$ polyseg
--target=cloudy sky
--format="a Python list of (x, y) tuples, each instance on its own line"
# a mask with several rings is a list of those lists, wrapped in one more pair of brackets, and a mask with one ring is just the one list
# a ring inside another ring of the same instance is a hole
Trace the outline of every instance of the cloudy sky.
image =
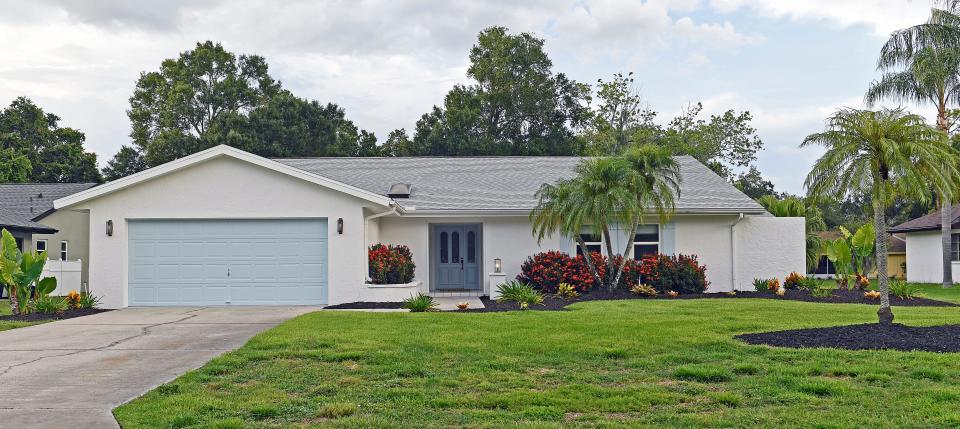
[[(860, 106), (863, 92), (876, 74), (874, 66), (877, 53), (890, 31), (924, 21), (929, 12), (928, 0), (567, 0), (403, 1), (187, 0), (147, 1), (103, 0), (0, 0), (0, 103), (7, 105), (15, 96), (27, 96), (87, 135), (87, 146), (105, 163), (121, 145), (128, 143), (129, 124), (125, 112), (137, 75), (203, 40), (221, 41), (229, 51), (265, 55), (273, 75), (298, 96), (341, 104), (356, 123), (383, 138), (394, 128), (412, 129), (420, 115), (439, 102), (454, 83), (464, 82), (468, 51), (480, 29), (493, 25), (504, 25), (514, 32), (531, 32), (543, 38), (556, 69), (588, 84), (619, 71), (633, 71), (640, 81), (646, 102), (666, 120), (690, 102), (703, 101), (708, 113), (732, 108), (750, 110), (766, 147), (758, 159), (762, 171), (781, 191), (802, 192), (802, 179), (818, 151), (796, 147), (806, 134), (822, 129), (823, 118), (839, 106)], [(917, 111), (929, 116), (928, 107)]]

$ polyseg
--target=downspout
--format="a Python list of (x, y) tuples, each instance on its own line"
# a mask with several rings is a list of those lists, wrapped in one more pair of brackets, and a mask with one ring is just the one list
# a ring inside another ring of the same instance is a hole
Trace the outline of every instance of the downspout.
[(364, 217), (363, 234), (363, 246), (364, 276), (365, 282), (370, 282), (369, 271), (369, 258), (367, 254), (367, 247), (369, 246), (367, 233), (370, 220), (390, 215), (398, 214), (398, 206), (395, 201), (390, 201), (389, 205), (391, 209), (384, 212), (374, 214)]
[(731, 291), (735, 291), (737, 284), (737, 268), (736, 245), (736, 227), (744, 218), (744, 214), (740, 212), (738, 219), (731, 225), (730, 232), (731, 273)]

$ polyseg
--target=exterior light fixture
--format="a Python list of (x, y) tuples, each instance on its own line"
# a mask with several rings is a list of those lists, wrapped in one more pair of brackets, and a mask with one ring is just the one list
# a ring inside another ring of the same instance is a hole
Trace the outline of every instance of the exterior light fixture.
[(112, 236), (113, 234), (114, 227), (113, 222), (112, 220), (107, 220), (106, 223), (106, 235), (108, 236)]
[(337, 223), (337, 233), (340, 235), (344, 234), (343, 233), (343, 218), (338, 218)]
[(495, 260), (494, 258), (494, 273), (501, 273), (502, 271), (502, 261), (500, 258), (496, 258)]

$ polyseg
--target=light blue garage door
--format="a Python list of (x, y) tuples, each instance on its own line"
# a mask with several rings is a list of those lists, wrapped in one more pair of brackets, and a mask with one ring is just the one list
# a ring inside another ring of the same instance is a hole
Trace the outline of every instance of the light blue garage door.
[(129, 222), (129, 306), (222, 305), (322, 305), (327, 303), (328, 254), (327, 225), (326, 219), (269, 219), (265, 220), (138, 220)]

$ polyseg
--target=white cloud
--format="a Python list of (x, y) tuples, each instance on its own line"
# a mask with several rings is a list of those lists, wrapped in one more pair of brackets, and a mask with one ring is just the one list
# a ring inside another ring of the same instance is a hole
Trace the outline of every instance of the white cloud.
[(869, 25), (877, 37), (887, 37), (892, 31), (926, 21), (930, 13), (930, 3), (924, 0), (710, 0), (710, 5), (713, 9), (722, 13), (731, 13), (745, 7), (749, 7), (769, 16), (780, 18), (784, 17), (799, 21), (827, 21), (843, 27), (855, 25)]

